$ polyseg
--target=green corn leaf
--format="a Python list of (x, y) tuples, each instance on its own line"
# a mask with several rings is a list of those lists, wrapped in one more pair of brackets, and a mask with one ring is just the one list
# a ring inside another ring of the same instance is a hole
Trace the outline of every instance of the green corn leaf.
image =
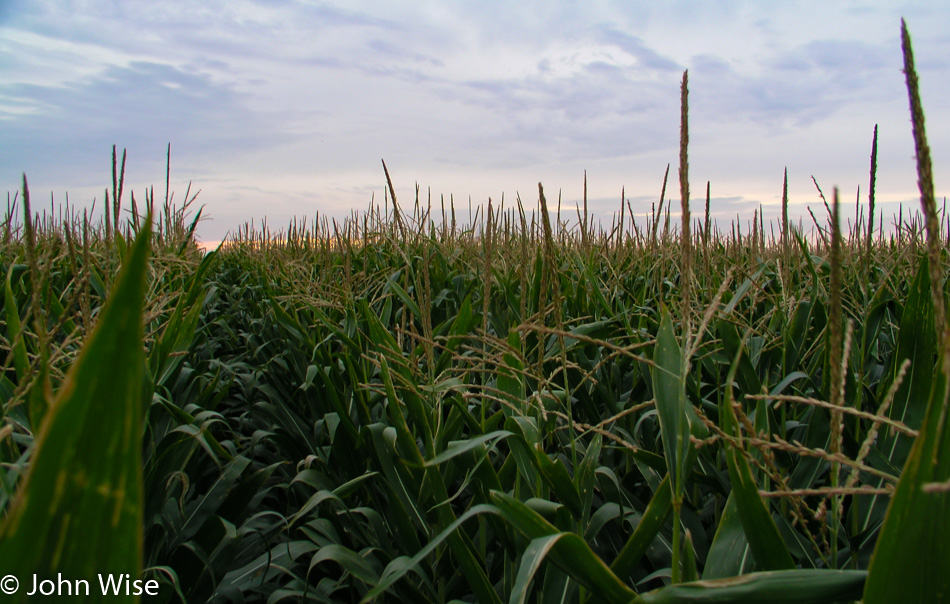
[(356, 425), (353, 421), (344, 402), (340, 397), (341, 393), (337, 388), (330, 371), (325, 367), (318, 367), (314, 365), (310, 365), (307, 369), (307, 375), (305, 384), (312, 383), (314, 379), (318, 377), (324, 386), (324, 391), (329, 402), (341, 420), (341, 424), (352, 442), (358, 442), (358, 429)]
[(559, 540), (568, 534), (566, 533), (559, 533), (537, 538), (532, 540), (524, 552), (509, 600), (509, 604), (522, 604), (526, 601), (529, 586), (537, 571), (541, 566), (546, 556)]
[(687, 530), (683, 536), (684, 544), (683, 549), (682, 572), (683, 582), (695, 581), (699, 579), (699, 574), (696, 565), (696, 555), (690, 531)]
[[(881, 381), (882, 392), (890, 387), (897, 375), (898, 369), (905, 359), (911, 362), (909, 370), (896, 392), (887, 416), (915, 429), (920, 429), (926, 410), (926, 402), (931, 394), (935, 381), (933, 361), (937, 353), (937, 340), (934, 323), (928, 260), (926, 256), (922, 256), (915, 280), (909, 289), (901, 317), (896, 346), (888, 372), (888, 379)], [(889, 465), (895, 468), (904, 467), (914, 442), (908, 435), (881, 430), (876, 446)], [(872, 496), (862, 523), (866, 526), (873, 526), (881, 522), (891, 499), (881, 495)]]
[(417, 552), (417, 554), (407, 561), (403, 559), (396, 559), (387, 566), (381, 574), (379, 583), (360, 601), (364, 603), (374, 600), (380, 596), (399, 580), (418, 565), (439, 546), (453, 535), (458, 528), (471, 518), (481, 514), (491, 513), (498, 514), (498, 509), (488, 504), (481, 504), (472, 507), (449, 525), (438, 535)]
[(328, 562), (334, 562), (368, 585), (377, 585), (380, 576), (367, 560), (352, 550), (339, 544), (327, 544), (316, 551), (309, 565), (308, 574), (318, 565)]
[[(336, 338), (354, 355), (358, 357), (363, 351), (361, 344), (351, 338), (345, 329), (341, 329), (341, 327), (327, 316), (319, 307), (314, 307), (310, 309), (319, 323), (323, 325)], [(347, 308), (347, 319), (353, 319), (353, 312), (352, 308)], [(345, 359), (350, 357), (344, 356)]]
[(29, 362), (27, 354), (25, 341), (21, 334), (22, 328), (19, 313), (19, 308), (13, 293), (12, 285), (14, 269), (21, 265), (11, 265), (8, 271), (5, 286), (5, 307), (7, 322), (7, 337), (13, 345), (14, 363), (18, 382), (27, 379), (29, 371)]
[[(127, 573), (134, 579), (139, 578), (142, 564), (142, 497), (141, 452), (144, 353), (143, 348), (143, 308), (151, 230), (146, 226), (135, 240), (97, 325), (68, 374), (38, 434), (32, 463), (3, 526), (0, 544), (0, 568), (24, 581), (33, 574), (54, 579), (60, 572), (65, 579), (86, 580), (96, 587), (98, 573)], [(104, 597), (95, 587), (84, 601), (98, 601)], [(18, 601), (25, 598), (26, 586), (17, 593)]]
[(424, 467), (434, 467), (446, 462), (473, 449), (482, 447), (485, 443), (492, 442), (493, 445), (513, 435), (513, 433), (505, 430), (499, 430), (477, 437), (461, 441), (451, 443), (443, 452), (424, 463)]
[(318, 545), (309, 540), (301, 540), (287, 543), (280, 543), (242, 567), (230, 571), (223, 578), (220, 585), (225, 586), (236, 586), (243, 590), (249, 590), (282, 573), (298, 558), (318, 549)]
[(59, 298), (54, 292), (50, 291), (47, 299), (48, 301), (51, 318), (57, 321), (62, 320), (62, 326), (65, 334), (69, 334), (74, 333), (77, 328), (74, 320), (68, 315)]
[(600, 459), (602, 444), (602, 436), (598, 433), (593, 437), (575, 474), (575, 482), (583, 504), (583, 513), (582, 518), (586, 520), (590, 515), (594, 497), (595, 477), (595, 472)]
[(373, 444), (388, 495), (385, 511), (391, 517), (394, 528), (394, 535), (406, 544), (410, 551), (417, 551), (422, 547), (417, 530), (427, 526), (426, 520), (415, 499), (409, 492), (416, 491), (417, 486), (408, 473), (408, 468), (401, 464), (397, 467), (396, 462), (399, 458), (396, 449), (394, 429), (381, 424), (374, 424), (363, 429), (369, 435), (363, 438)]
[[(473, 590), (484, 601), (494, 602), (499, 600), (484, 571), (482, 562), (478, 558), (470, 539), (464, 534), (458, 534), (449, 530), (445, 537), (463, 572), (469, 580)], [(381, 358), (383, 371), (383, 379), (388, 395), (391, 399), (389, 407), (393, 414), (394, 421), (397, 425), (398, 434), (393, 434), (392, 441), (401, 438), (400, 448), (403, 455), (409, 455), (407, 461), (416, 466), (423, 466), (424, 460), (409, 432), (394, 392), (391, 378), (385, 358)], [(384, 473), (391, 486), (398, 484), (397, 495), (407, 509), (412, 509), (418, 519), (424, 523), (423, 517), (403, 480), (403, 475), (389, 459), (383, 459), (387, 453), (380, 452), (379, 458), (383, 466)], [(446, 489), (441, 477), (434, 467), (426, 470), (437, 504), (435, 508), (441, 526), (455, 526), (456, 519), (449, 506), (444, 505), (448, 500)], [(380, 432), (373, 431), (374, 443), (380, 450), (379, 436), (386, 436), (387, 429)], [(395, 451), (395, 442), (387, 442), (390, 451)], [(402, 471), (409, 470), (403, 465)]]
[[(571, 337), (573, 334), (582, 338), (603, 338), (609, 335), (610, 329), (615, 323), (611, 320), (600, 321), (581, 324), (568, 330), (568, 335), (564, 336), (564, 352), (569, 352), (579, 346), (585, 345), (580, 339)], [(545, 360), (552, 360), (558, 357), (562, 352), (560, 346), (550, 348), (546, 351)]]
[(668, 310), (664, 309), (655, 347), (653, 377), (657, 411), (661, 430), (664, 452), (674, 492), (681, 492), (688, 455), (690, 450), (688, 421), (686, 415), (686, 403), (685, 380), (682, 374), (683, 357), (673, 330), (672, 320)]
[(49, 375), (49, 358), (48, 351), (41, 351), (38, 369), (33, 381), (32, 387), (29, 391), (28, 402), (29, 417), (32, 428), (36, 431), (40, 430), (50, 405), (50, 399), (49, 392), (50, 388)]
[[(596, 512), (590, 515), (590, 519), (584, 528), (584, 537), (589, 542), (595, 539), (600, 532), (606, 526), (608, 522), (616, 520), (622, 521), (624, 511), (619, 504), (612, 502), (607, 502), (597, 508)], [(642, 518), (642, 515), (635, 512), (631, 514), (626, 512), (636, 519)]]
[(527, 309), (529, 315), (540, 310), (541, 292), (541, 288), (544, 271), (544, 262), (540, 247), (535, 256), (533, 277), (531, 283), (529, 300), (530, 304)]
[(611, 569), (618, 577), (627, 578), (642, 558), (660, 530), (670, 511), (672, 500), (672, 492), (668, 473), (659, 484), (639, 523), (633, 533), (628, 539), (624, 546), (611, 565)]
[(242, 474), (250, 466), (251, 461), (244, 457), (239, 457), (226, 466), (222, 474), (194, 508), (190, 510), (180, 530), (180, 536), (184, 539), (190, 539), (201, 530), (207, 519), (218, 512), (219, 508), (238, 484)]
[(456, 316), (452, 320), (448, 330), (448, 338), (443, 351), (440, 355), (437, 364), (436, 374), (439, 374), (452, 365), (453, 356), (465, 338), (470, 334), (475, 318), (472, 310), (471, 295), (465, 298)]
[[(734, 446), (724, 448), (732, 487), (732, 493), (745, 534), (759, 568), (769, 571), (792, 569), (796, 566), (761, 496), (747, 460)], [(739, 362), (741, 347), (730, 369), (726, 383), (726, 395), (720, 404), (720, 420), (723, 431), (727, 434), (738, 436), (739, 432), (738, 422), (733, 407), (734, 402), (732, 388)]]
[(270, 298), (270, 307), (277, 322), (291, 335), (293, 340), (302, 344), (306, 350), (312, 350), (316, 345), (309, 329), (298, 320), (297, 313), (292, 310), (289, 312), (283, 308), (279, 302), (274, 298)]
[(730, 493), (720, 517), (718, 525), (707, 559), (702, 578), (706, 580), (718, 579), (742, 575), (745, 568), (751, 565), (748, 542), (745, 536), (742, 523), (739, 516), (735, 493)]
[(534, 448), (535, 458), (542, 477), (560, 501), (569, 507), (576, 517), (582, 516), (584, 508), (582, 499), (567, 469), (559, 458), (552, 461), (538, 444)]
[(533, 447), (527, 443), (538, 442), (539, 432), (535, 420), (531, 418), (515, 416), (507, 419), (505, 423), (505, 429), (518, 436), (508, 440), (511, 456), (524, 483), (532, 495), (537, 494), (541, 484), (540, 472), (537, 466), (537, 458)]
[[(863, 600), (868, 604), (891, 602), (938, 602), (950, 599), (950, 557), (950, 491), (946, 487), (950, 480), (950, 376), (950, 337), (941, 352), (923, 424), (902, 472), (900, 480), (891, 500), (868, 570), (869, 574)], [(927, 491), (928, 485), (942, 485), (942, 490)]]
[[(743, 355), (739, 357), (736, 375), (736, 380), (741, 392), (750, 393), (762, 393), (762, 385), (757, 374), (747, 356)], [(723, 342), (725, 352), (732, 358), (736, 357), (742, 348), (742, 342), (737, 327), (731, 323), (724, 321), (719, 324), (718, 333), (720, 338)]]
[(416, 445), (415, 439), (409, 429), (402, 408), (402, 404), (396, 393), (389, 366), (385, 356), (380, 355), (381, 373), (388, 400), (387, 409), (391, 415), (391, 420), (397, 431), (398, 439), (403, 455), (407, 456), (407, 461), (420, 466), (424, 464), (424, 460)]
[[(386, 482), (403, 503), (406, 509), (422, 527), (426, 526), (424, 515), (419, 508), (416, 499), (410, 492), (417, 492), (419, 487), (418, 473), (410, 465), (405, 463), (399, 448), (398, 437), (396, 429), (382, 424), (372, 424), (368, 429), (372, 438), (382, 473), (386, 478)], [(418, 461), (412, 460), (414, 465), (421, 465), (421, 457)]]
[[(622, 581), (611, 570), (591, 549), (585, 541), (574, 533), (563, 533), (522, 502), (504, 493), (492, 492), (490, 497), (504, 518), (518, 531), (533, 541), (554, 536), (559, 537), (548, 542), (540, 542), (536, 549), (536, 556), (550, 555), (551, 560), (574, 579), (608, 602), (627, 603), (636, 598), (636, 593)], [(529, 567), (534, 563), (529, 560)]]
[(508, 335), (507, 342), (511, 351), (506, 351), (503, 355), (504, 363), (498, 366), (497, 386), (507, 403), (503, 408), (504, 412), (508, 417), (514, 415), (513, 409), (522, 410), (525, 406), (526, 390), (523, 373), (525, 368), (523, 363), (516, 353), (520, 353), (522, 349), (522, 344), (519, 332), (512, 330)]
[(667, 586), (641, 595), (636, 604), (719, 603), (750, 603), (829, 604), (845, 601), (859, 599), (867, 576), (866, 571), (811, 570), (813, 569), (753, 573), (726, 579), (696, 581)]
[(211, 252), (204, 258), (196, 271), (189, 279), (185, 292), (169, 318), (161, 335), (149, 356), (149, 366), (156, 385), (163, 384), (181, 363), (184, 357), (178, 354), (187, 350), (193, 340), (202, 307), (200, 296), (204, 292), (205, 276), (215, 257), (216, 252)]
[[(198, 211), (192, 220), (177, 250), (177, 255), (180, 256), (189, 245), (193, 245), (195, 231), (200, 220), (204, 207), (203, 205)], [(213, 250), (209, 255), (215, 253)]]
[(369, 334), (372, 344), (378, 348), (386, 350), (399, 350), (399, 347), (394, 336), (383, 324), (375, 312), (370, 307), (367, 300), (361, 297), (357, 305), (362, 320), (366, 322), (369, 328)]
[(570, 581), (570, 576), (554, 565), (549, 565), (544, 573), (542, 599), (540, 604), (569, 604), (575, 600), (576, 584)]
[(397, 282), (400, 272), (396, 272), (387, 281), (387, 288), (393, 292), (418, 321), (422, 322), (422, 311), (412, 298)]
[(98, 297), (104, 299), (107, 294), (107, 288), (96, 266), (93, 265), (84, 267), (84, 269), (87, 273), (89, 277), (89, 282), (91, 287), (95, 292)]
[[(807, 341), (806, 337), (809, 324), (811, 320), (812, 309), (814, 305), (811, 300), (804, 300), (797, 303), (791, 315), (784, 334), (783, 345), (783, 357), (784, 367), (788, 369), (799, 366), (802, 348)], [(815, 295), (813, 291), (813, 300)]]

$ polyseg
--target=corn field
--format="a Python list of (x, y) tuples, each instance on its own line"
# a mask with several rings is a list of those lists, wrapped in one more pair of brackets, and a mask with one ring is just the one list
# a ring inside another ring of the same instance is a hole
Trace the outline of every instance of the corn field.
[[(215, 253), (198, 251), (192, 197), (123, 203), (124, 161), (113, 160), (112, 190), (101, 221), (67, 207), (56, 214), (32, 212), (27, 179), (8, 203), (0, 249), (4, 291), (0, 319), (0, 478), (0, 574), (79, 579), (110, 572), (158, 582), (158, 601), (472, 602), (950, 602), (950, 346), (946, 282), (950, 224), (937, 208), (909, 35), (901, 30), (922, 204), (886, 229), (874, 202), (876, 130), (872, 144), (869, 196), (844, 232), (837, 189), (824, 204), (825, 218), (806, 227), (788, 219), (786, 195), (781, 224), (750, 223), (720, 230), (684, 203), (669, 209), (666, 172), (656, 206), (638, 215), (622, 199), (611, 225), (593, 220), (584, 206), (574, 216), (554, 211), (541, 184), (530, 202), (487, 204), (463, 221), (450, 200), (397, 200), (388, 169), (386, 201), (343, 221), (296, 221), (280, 232), (241, 228)], [(679, 199), (689, 198), (687, 74), (683, 74)]]

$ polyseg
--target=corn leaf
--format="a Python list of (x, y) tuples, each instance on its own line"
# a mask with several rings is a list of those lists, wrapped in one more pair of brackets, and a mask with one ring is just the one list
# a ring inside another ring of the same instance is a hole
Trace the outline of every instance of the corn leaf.
[[(950, 510), (950, 491), (945, 487), (950, 481), (950, 423), (947, 416), (950, 409), (950, 349), (945, 345), (941, 353), (923, 424), (905, 465), (900, 480), (891, 500), (868, 571), (869, 575), (864, 600), (868, 604), (891, 602), (938, 602), (950, 598)], [(942, 489), (928, 490), (928, 485), (942, 485)]]
[(672, 320), (668, 310), (664, 309), (658, 334), (654, 357), (655, 366), (653, 375), (656, 404), (661, 430), (665, 457), (674, 492), (682, 492), (682, 487), (690, 460), (691, 447), (689, 439), (689, 425), (683, 369), (683, 356), (673, 331)]
[[(739, 518), (744, 529), (745, 535), (759, 568), (769, 571), (792, 569), (796, 566), (763, 500), (758, 491), (758, 487), (748, 462), (737, 447), (732, 446), (725, 449), (725, 454)], [(732, 386), (739, 363), (740, 349), (733, 363), (727, 378), (726, 387), (726, 395), (720, 405), (720, 420), (723, 431), (727, 434), (738, 436), (739, 428), (733, 404)]]
[(627, 578), (646, 552), (659, 532), (671, 508), (672, 496), (669, 474), (667, 474), (660, 483), (654, 494), (634, 532), (628, 539), (624, 546), (611, 565), (611, 569), (618, 577)]
[(828, 604), (860, 598), (867, 575), (867, 571), (805, 570), (794, 570), (756, 573), (725, 579), (698, 581), (667, 586), (641, 595), (636, 604), (715, 603), (719, 604), (734, 603), (761, 603)]
[(730, 493), (723, 510), (709, 553), (702, 577), (705, 580), (717, 579), (741, 575), (746, 567), (750, 565), (748, 540), (746, 538), (738, 510), (735, 493)]
[[(42, 577), (65, 577), (96, 582), (98, 573), (127, 573), (138, 579), (142, 562), (142, 499), (141, 450), (144, 354), (143, 349), (143, 305), (151, 231), (146, 226), (135, 240), (97, 325), (68, 374), (40, 430), (32, 463), (4, 524), (0, 546), (0, 567), (23, 580), (34, 573)], [(103, 595), (92, 589), (88, 601), (98, 601)], [(25, 598), (26, 587), (17, 593), (18, 602)]]
[[(584, 540), (574, 533), (563, 533), (522, 502), (504, 493), (492, 492), (490, 497), (503, 516), (516, 530), (532, 540), (555, 536), (560, 537), (549, 542), (539, 542), (535, 549), (535, 555), (542, 556), (550, 555), (553, 562), (578, 582), (590, 589), (609, 602), (628, 603), (637, 595), (634, 591), (620, 580), (592, 550)], [(529, 561), (529, 568), (533, 563)]]

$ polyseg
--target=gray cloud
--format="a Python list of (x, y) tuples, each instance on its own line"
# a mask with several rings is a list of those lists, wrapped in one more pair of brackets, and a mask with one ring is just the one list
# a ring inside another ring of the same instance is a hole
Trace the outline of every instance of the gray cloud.
[(646, 45), (644, 41), (640, 38), (622, 31), (612, 24), (599, 26), (599, 36), (602, 41), (615, 45), (631, 56), (636, 58), (640, 66), (646, 70), (660, 72), (678, 72), (684, 68), (670, 58), (662, 55), (655, 50)]
[(819, 40), (760, 58), (756, 70), (741, 72), (724, 60), (712, 54), (697, 55), (692, 61), (691, 80), (705, 105), (704, 112), (718, 120), (733, 120), (757, 122), (773, 134), (788, 128), (801, 128), (846, 110), (852, 105), (894, 100), (903, 93), (895, 84), (899, 82), (887, 68), (896, 66), (894, 49), (888, 49), (853, 40)]
[(98, 176), (104, 158), (112, 144), (135, 149), (163, 149), (168, 141), (189, 155), (214, 154), (226, 157), (249, 147), (259, 148), (294, 136), (293, 132), (282, 132), (243, 105), (241, 97), (229, 85), (216, 83), (208, 76), (159, 63), (133, 62), (127, 67), (110, 67), (100, 75), (66, 86), (41, 86), (30, 84), (0, 84), (0, 96), (20, 99), (20, 103), (33, 109), (33, 113), (7, 120), (4, 129), (5, 144), (0, 147), (0, 162), (7, 171), (41, 171), (57, 180), (76, 179), (76, 184), (85, 184), (90, 176)]
[[(401, 183), (428, 174), (442, 191), (497, 195), (503, 189), (560, 177), (576, 185), (584, 168), (592, 169), (591, 199), (608, 199), (626, 183), (629, 197), (651, 200), (667, 161), (676, 162), (679, 121), (679, 83), (682, 70), (689, 67), (693, 178), (712, 178), (725, 212), (751, 213), (774, 186), (761, 184), (763, 174), (779, 174), (785, 161), (802, 181), (814, 170), (827, 182), (863, 182), (869, 134), (874, 123), (883, 123), (882, 160), (899, 167), (881, 175), (881, 187), (905, 193), (915, 178), (898, 176), (911, 154), (894, 8), (874, 0), (840, 9), (823, 2), (771, 8), (743, 2), (612, 3), (526, 2), (509, 5), (455, 1), (394, 7), (362, 2), (335, 5), (331, 2), (240, 0), (191, 3), (67, 2), (0, 3), (0, 54), (0, 120), (5, 144), (0, 148), (0, 181), (15, 189), (20, 170), (47, 174), (64, 188), (99, 181), (112, 143), (130, 148), (132, 158), (163, 155), (165, 141), (173, 142), (173, 168), (201, 179), (216, 231), (226, 231), (231, 220), (262, 214), (263, 208), (318, 207), (346, 215), (351, 207), (362, 208), (381, 183), (378, 157), (385, 157)], [(915, 37), (935, 158), (950, 152), (946, 135), (948, 37), (940, 28), (947, 9), (909, 7)]]

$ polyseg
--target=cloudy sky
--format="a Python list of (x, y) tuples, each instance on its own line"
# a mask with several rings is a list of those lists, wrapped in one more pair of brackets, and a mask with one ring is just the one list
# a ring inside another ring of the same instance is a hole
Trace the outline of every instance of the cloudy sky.
[(672, 162), (670, 196), (677, 200), (679, 85), (684, 70), (689, 69), (691, 187), (697, 212), (708, 180), (712, 183), (712, 209), (721, 222), (749, 220), (760, 203), (771, 217), (780, 198), (783, 168), (788, 167), (790, 196), (796, 211), (821, 208), (811, 176), (829, 193), (836, 184), (852, 208), (858, 185), (866, 196), (872, 130), (880, 124), (878, 199), (890, 216), (899, 203), (918, 208), (913, 146), (899, 40), (900, 17), (905, 17), (912, 35), (934, 161), (937, 195), (944, 197), (950, 173), (950, 3), (877, 1), (807, 2), (672, 1), (668, 2), (427, 0), (412, 2), (272, 0), (229, 0), (141, 2), (114, 0), (0, 1), (0, 185), (12, 194), (26, 171), (34, 199), (90, 205), (111, 183), (111, 145), (129, 149), (126, 185), (141, 200), (149, 184), (164, 196), (166, 144), (171, 143), (172, 188), (180, 197), (191, 180), (210, 219), (200, 224), (199, 237), (214, 242), (249, 220), (280, 228), (293, 217), (344, 217), (382, 199), (385, 180), (379, 159), (385, 159), (403, 206), (411, 202), (416, 182), (436, 200), (453, 195), (458, 207), (516, 197), (535, 202), (539, 180), (552, 200), (559, 190), (569, 208), (582, 198), (584, 169), (588, 171), (590, 208), (606, 221), (619, 207), (622, 186), (635, 212), (645, 213), (658, 198), (666, 165)]

